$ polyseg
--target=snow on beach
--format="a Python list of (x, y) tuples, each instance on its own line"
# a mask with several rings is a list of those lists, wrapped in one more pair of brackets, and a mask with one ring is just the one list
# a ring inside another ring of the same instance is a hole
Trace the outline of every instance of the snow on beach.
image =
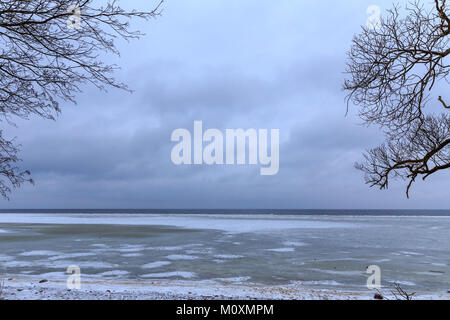
[[(41, 300), (103, 300), (107, 299), (128, 300), (204, 300), (227, 299), (251, 300), (255, 299), (302, 300), (373, 300), (374, 291), (344, 291), (331, 289), (325, 290), (317, 290), (306, 288), (300, 283), (282, 286), (264, 286), (248, 283), (243, 285), (241, 281), (246, 279), (221, 279), (200, 281), (182, 280), (160, 280), (154, 279), (135, 281), (117, 280), (111, 281), (95, 279), (84, 279), (80, 290), (66, 288), (66, 283), (62, 280), (55, 280), (39, 283), (39, 278), (22, 278), (18, 279), (10, 278), (5, 281), (3, 290), (0, 299)], [(449, 295), (442, 294), (424, 295), (419, 296), (415, 299), (449, 299)], [(395, 298), (387, 293), (385, 297), (390, 299)], [(186, 273), (186, 278), (193, 276)], [(330, 282), (331, 286), (336, 285)]]

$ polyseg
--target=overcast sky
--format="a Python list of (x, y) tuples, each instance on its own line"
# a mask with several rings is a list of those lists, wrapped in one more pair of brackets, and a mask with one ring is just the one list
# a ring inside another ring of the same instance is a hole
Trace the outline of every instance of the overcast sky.
[[(127, 83), (134, 90), (133, 94), (118, 90), (102, 92), (88, 86), (78, 97), (78, 105), (64, 103), (61, 115), (56, 122), (34, 118), (28, 121), (18, 121), (18, 129), (7, 128), (6, 132), (22, 144), (23, 167), (31, 169), (36, 186), (29, 185), (13, 192), (10, 202), (2, 201), (1, 208), (368, 208), (450, 208), (449, 172), (430, 177), (426, 183), (419, 182), (413, 186), (410, 201), (405, 198), (405, 182), (394, 182), (388, 191), (373, 190), (364, 184), (363, 175), (353, 167), (355, 161), (361, 160), (363, 151), (382, 142), (383, 138), (376, 127), (367, 128), (360, 125), (353, 108), (346, 118), (345, 94), (341, 89), (344, 77), (345, 55), (353, 35), (368, 18), (367, 7), (373, 4), (389, 9), (391, 1), (221, 0), (199, 1), (166, 0), (163, 14), (159, 19), (132, 24), (147, 34), (144, 38), (128, 43), (118, 42), (122, 57), (103, 57), (108, 61), (119, 64), (123, 69), (116, 74), (117, 79)], [(260, 176), (258, 166), (176, 166), (171, 162), (170, 153), (174, 143), (169, 140), (172, 130), (179, 128), (193, 129), (193, 120), (202, 120), (204, 128), (251, 128), (280, 129), (280, 170), (276, 176)], [(151, 1), (130, 1), (125, 2), (127, 7), (151, 9)]]

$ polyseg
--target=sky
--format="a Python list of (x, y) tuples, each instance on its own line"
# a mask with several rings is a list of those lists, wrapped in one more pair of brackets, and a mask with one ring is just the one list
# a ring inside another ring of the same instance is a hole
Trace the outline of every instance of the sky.
[[(87, 85), (77, 97), (77, 104), (62, 103), (62, 113), (55, 121), (33, 118), (27, 121), (17, 120), (17, 128), (7, 127), (6, 133), (22, 145), (22, 166), (31, 170), (35, 185), (27, 185), (13, 191), (10, 201), (2, 200), (0, 208), (189, 208), (376, 209), (450, 209), (449, 171), (430, 177), (426, 183), (419, 181), (412, 187), (410, 200), (405, 197), (405, 181), (392, 182), (388, 191), (382, 191), (365, 185), (362, 173), (354, 168), (354, 162), (362, 160), (363, 151), (378, 146), (384, 140), (379, 128), (362, 126), (355, 107), (351, 106), (346, 117), (345, 94), (342, 90), (346, 53), (350, 47), (352, 37), (369, 18), (367, 7), (377, 5), (383, 10), (391, 7), (391, 1), (221, 0), (199, 1), (165, 0), (162, 16), (146, 22), (136, 21), (131, 26), (146, 33), (143, 38), (129, 42), (117, 41), (121, 57), (101, 56), (105, 61), (122, 66), (115, 76), (117, 80), (127, 83), (134, 93), (113, 89), (103, 92)], [(192, 132), (194, 120), (202, 120), (204, 128), (233, 129), (280, 129), (280, 167), (277, 175), (260, 176), (258, 166), (241, 166), (173, 165), (170, 155), (175, 143), (170, 140), (172, 130), (186, 128)], [(126, 8), (151, 9), (156, 1), (122, 1)]]

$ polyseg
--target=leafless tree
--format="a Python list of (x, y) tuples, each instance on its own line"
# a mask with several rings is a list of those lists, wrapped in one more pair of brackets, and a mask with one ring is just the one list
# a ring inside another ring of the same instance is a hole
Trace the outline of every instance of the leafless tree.
[[(117, 37), (128, 40), (142, 36), (141, 32), (130, 30), (129, 22), (131, 18), (147, 19), (159, 15), (162, 1), (149, 11), (126, 11), (114, 0), (105, 1), (103, 6), (92, 0), (11, 0), (0, 2), (0, 120), (5, 124), (14, 125), (14, 117), (27, 119), (31, 114), (53, 120), (60, 111), (61, 102), (75, 102), (75, 96), (81, 89), (83, 84), (92, 84), (101, 89), (110, 86), (128, 90), (126, 85), (115, 80), (111, 75), (117, 66), (103, 63), (100, 53), (108, 53), (119, 54), (114, 42)], [(0, 135), (0, 194), (6, 198), (11, 191), (11, 187), (17, 187), (30, 180), (30, 171), (21, 171), (16, 165), (19, 160), (18, 155), (19, 150), (13, 140), (9, 140)]]
[(411, 293), (406, 292), (398, 283), (394, 283), (394, 290), (391, 291), (396, 300), (413, 300), (413, 296), (416, 294), (415, 292)]
[[(418, 177), (425, 179), (431, 175), (450, 167), (450, 106), (446, 99), (450, 100), (448, 89), (448, 76), (450, 71), (448, 61), (450, 54), (450, 6), (446, 0), (433, 0), (428, 3), (421, 1), (410, 2), (404, 10), (399, 6), (395, 6), (384, 15), (377, 27), (363, 27), (362, 32), (354, 37), (348, 56), (346, 72), (348, 76), (344, 84), (344, 89), (349, 91), (348, 102), (359, 106), (359, 114), (365, 124), (374, 124), (380, 126), (385, 132), (387, 141), (382, 145), (367, 152), (363, 163), (357, 163), (356, 167), (364, 172), (366, 181), (371, 186), (377, 186), (383, 189), (388, 188), (390, 179), (399, 177), (407, 181), (406, 195), (409, 197), (410, 188)], [(425, 106), (436, 107), (440, 112), (425, 112)]]

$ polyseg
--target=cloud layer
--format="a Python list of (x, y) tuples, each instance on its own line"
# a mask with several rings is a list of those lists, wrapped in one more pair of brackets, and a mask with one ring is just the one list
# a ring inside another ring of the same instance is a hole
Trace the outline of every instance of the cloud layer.
[[(390, 190), (382, 192), (365, 186), (362, 175), (352, 167), (365, 149), (378, 145), (383, 139), (378, 129), (360, 126), (354, 109), (345, 117), (346, 106), (341, 88), (344, 77), (345, 55), (353, 35), (367, 19), (368, 1), (304, 1), (225, 1), (166, 1), (163, 17), (144, 23), (138, 22), (133, 25), (148, 34), (137, 42), (119, 43), (121, 57), (103, 57), (123, 67), (116, 77), (134, 89), (134, 94), (111, 89), (107, 94), (88, 87), (78, 97), (77, 106), (67, 104), (57, 122), (40, 120), (18, 121), (18, 128), (8, 128), (10, 135), (17, 137), (22, 146), (23, 166), (31, 169), (36, 185), (28, 186), (14, 192), (11, 201), (2, 203), (2, 208), (450, 208), (449, 173), (433, 177), (426, 183), (419, 182), (412, 190), (412, 200), (406, 200), (403, 182), (393, 184)], [(202, 120), (205, 128), (280, 128), (280, 170), (277, 176), (259, 176), (259, 166), (174, 166), (170, 159), (171, 133), (176, 128), (192, 128), (194, 120)], [(151, 5), (146, 0), (126, 3), (148, 9)], [(382, 8), (390, 7), (389, 1), (379, 1)]]

